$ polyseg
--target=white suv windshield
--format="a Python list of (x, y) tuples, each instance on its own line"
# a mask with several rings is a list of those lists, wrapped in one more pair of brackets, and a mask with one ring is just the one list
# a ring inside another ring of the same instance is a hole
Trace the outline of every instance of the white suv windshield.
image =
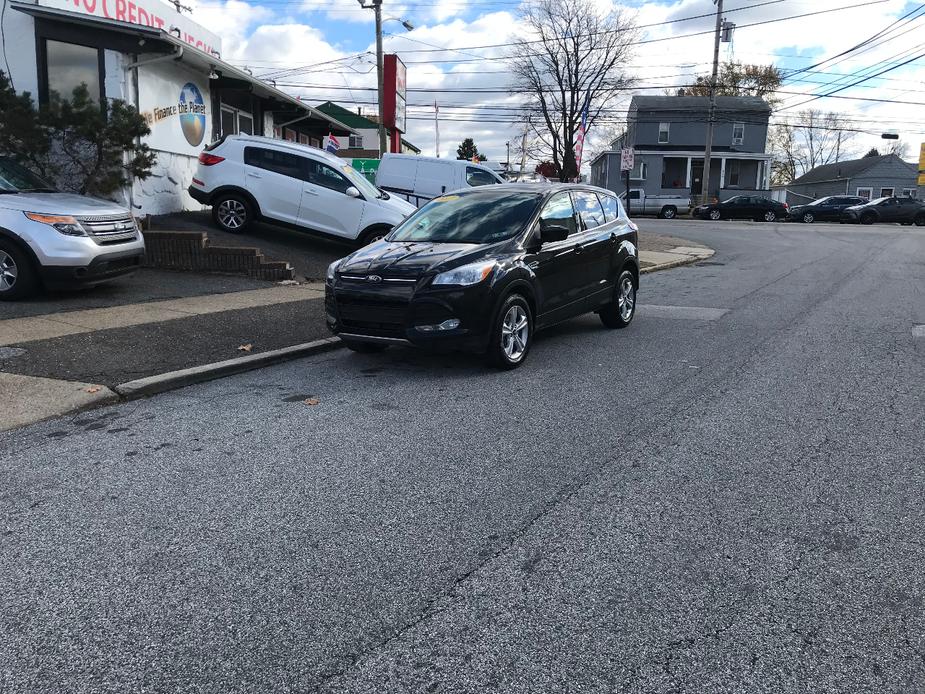
[(340, 167), (341, 173), (368, 199), (381, 197), (382, 193), (376, 186), (369, 182), (367, 178), (362, 175), (351, 166), (345, 164)]

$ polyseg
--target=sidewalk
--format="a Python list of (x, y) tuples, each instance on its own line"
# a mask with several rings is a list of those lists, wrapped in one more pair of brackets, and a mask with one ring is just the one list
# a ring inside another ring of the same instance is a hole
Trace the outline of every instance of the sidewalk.
[[(0, 396), (5, 404), (0, 431), (115, 401), (127, 393), (145, 394), (148, 381), (169, 373), (182, 372), (168, 381), (176, 386), (238, 370), (259, 367), (271, 359), (295, 358), (310, 349), (329, 349), (333, 344), (320, 342), (330, 336), (324, 321), (323, 308), (324, 286), (322, 282), (283, 286), (264, 283), (243, 284), (259, 288), (230, 291), (225, 279), (203, 279), (203, 283), (221, 282), (222, 292), (102, 306), (95, 294), (36, 305), (77, 306), (88, 303), (97, 307), (34, 315), (29, 305), (18, 305), (0, 314), (15, 316), (0, 320)], [(713, 250), (665, 235), (640, 234), (642, 272), (651, 272), (708, 258)]]

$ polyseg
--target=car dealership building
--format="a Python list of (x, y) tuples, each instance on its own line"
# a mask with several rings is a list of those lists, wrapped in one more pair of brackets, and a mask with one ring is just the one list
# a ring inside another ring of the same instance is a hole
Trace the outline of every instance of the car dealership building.
[(144, 140), (158, 155), (152, 176), (125, 189), (123, 201), (137, 216), (201, 208), (186, 192), (200, 152), (211, 142), (226, 134), (242, 133), (266, 135), (320, 147), (328, 133), (344, 137), (357, 133), (346, 125), (221, 59), (221, 38), (159, 0), (7, 0), (2, 15), (2, 71), (8, 74), (17, 93), (29, 92), (36, 103), (46, 103), (52, 91), (65, 95), (84, 82), (95, 99), (121, 99), (136, 107), (148, 121), (152, 133)]

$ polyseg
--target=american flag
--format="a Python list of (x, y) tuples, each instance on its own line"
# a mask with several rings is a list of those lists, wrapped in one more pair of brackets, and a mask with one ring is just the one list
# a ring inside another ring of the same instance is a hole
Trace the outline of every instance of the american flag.
[(340, 149), (340, 143), (336, 137), (329, 133), (327, 139), (327, 143), (325, 148), (327, 152), (335, 153)]
[(590, 94), (588, 94), (585, 100), (584, 107), (582, 113), (580, 126), (576, 138), (575, 151), (576, 169), (580, 172), (583, 149), (586, 133)]

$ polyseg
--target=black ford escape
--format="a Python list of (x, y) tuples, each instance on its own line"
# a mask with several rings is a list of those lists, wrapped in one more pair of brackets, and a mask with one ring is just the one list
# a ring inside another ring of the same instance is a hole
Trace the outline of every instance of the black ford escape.
[(514, 368), (526, 360), (535, 331), (584, 313), (596, 311), (607, 328), (624, 328), (633, 320), (639, 276), (637, 231), (614, 194), (602, 189), (580, 185), (507, 184), (440, 196), (421, 208), (382, 239), (330, 265), (326, 282), (326, 317), (329, 328), (355, 351), (372, 352), (391, 344), (409, 344), (486, 352), (491, 362), (503, 368)]

